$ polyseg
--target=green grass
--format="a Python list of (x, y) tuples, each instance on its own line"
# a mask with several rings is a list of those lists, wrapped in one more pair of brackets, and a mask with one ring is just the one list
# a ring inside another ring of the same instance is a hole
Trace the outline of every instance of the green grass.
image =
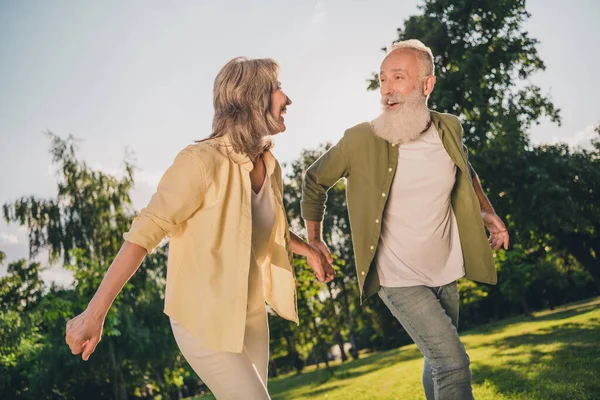
[[(486, 325), (461, 335), (472, 362), (474, 396), (479, 399), (600, 399), (600, 297), (590, 301), (574, 304), (551, 311), (535, 313), (534, 318), (520, 317)], [(323, 366), (319, 371), (313, 366), (305, 369), (301, 375), (292, 374), (269, 380), (269, 390), (274, 400), (301, 399), (356, 400), (369, 399), (424, 399), (421, 383), (422, 356), (414, 344), (393, 350), (366, 355), (359, 360), (334, 365), (334, 377), (329, 377)]]

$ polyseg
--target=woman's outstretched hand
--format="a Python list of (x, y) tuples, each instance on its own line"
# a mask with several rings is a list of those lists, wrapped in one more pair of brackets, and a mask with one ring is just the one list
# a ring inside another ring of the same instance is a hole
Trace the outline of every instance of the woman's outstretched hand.
[(87, 309), (85, 311), (67, 322), (66, 329), (66, 342), (74, 355), (82, 353), (82, 360), (87, 361), (93, 352), (101, 338), (104, 321), (104, 317), (95, 316), (92, 312)]

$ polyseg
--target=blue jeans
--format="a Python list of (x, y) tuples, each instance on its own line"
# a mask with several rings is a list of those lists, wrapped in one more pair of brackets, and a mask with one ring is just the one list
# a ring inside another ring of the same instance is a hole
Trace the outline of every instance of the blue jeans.
[(380, 287), (379, 296), (408, 333), (424, 356), (423, 386), (427, 400), (464, 400), (473, 399), (471, 383), (470, 360), (460, 339), (457, 332), (459, 308), (459, 297), (456, 281), (443, 286), (430, 288), (425, 286), (403, 287)]

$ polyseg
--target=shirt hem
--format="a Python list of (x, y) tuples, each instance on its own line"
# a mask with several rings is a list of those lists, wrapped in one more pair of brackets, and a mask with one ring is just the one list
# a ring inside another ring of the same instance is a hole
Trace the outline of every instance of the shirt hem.
[(412, 287), (416, 286), (437, 287), (443, 286), (451, 283), (461, 278), (465, 277), (465, 273), (462, 274), (453, 279), (440, 281), (441, 282), (427, 282), (423, 280), (406, 280), (398, 281), (380, 280), (380, 286), (392, 288), (397, 287)]

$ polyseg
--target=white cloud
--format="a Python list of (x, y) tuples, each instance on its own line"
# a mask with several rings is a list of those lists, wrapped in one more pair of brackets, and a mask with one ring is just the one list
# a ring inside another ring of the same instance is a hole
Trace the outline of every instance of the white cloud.
[(581, 130), (567, 137), (555, 137), (550, 143), (554, 144), (559, 143), (566, 143), (570, 147), (574, 149), (579, 148), (592, 149), (591, 141), (596, 138), (600, 139), (600, 135), (595, 131), (595, 125), (589, 125)]
[(92, 166), (93, 171), (94, 170), (100, 171), (106, 174), (121, 178), (123, 175), (123, 171), (119, 169), (115, 168), (110, 168), (106, 167), (99, 163), (97, 163)]
[(314, 12), (311, 21), (315, 25), (320, 23), (325, 19), (326, 15), (326, 11), (324, 5), (322, 1), (318, 0), (315, 5)]
[(65, 287), (69, 287), (74, 281), (73, 277), (73, 273), (65, 269), (61, 266), (52, 266), (52, 267), (41, 272), (40, 275), (46, 285), (51, 285), (49, 284), (54, 283), (59, 286)]
[[(148, 171), (136, 169), (134, 173), (134, 179), (136, 183), (142, 183), (151, 187), (152, 188), (156, 188), (157, 185), (164, 172), (165, 171)], [(95, 163), (92, 168), (102, 172), (119, 178), (123, 178), (123, 170), (118, 168), (110, 168), (106, 167), (99, 163)]]
[(578, 132), (569, 140), (566, 142), (572, 147), (578, 147), (591, 148), (591, 143), (592, 139), (596, 138), (600, 138), (599, 134), (595, 130), (595, 125), (590, 125)]
[(19, 243), (19, 239), (17, 235), (14, 234), (0, 233), (0, 242), (3, 244), (10, 245), (14, 245)]
[(52, 164), (51, 164), (47, 166), (47, 172), (48, 176), (55, 177), (56, 177), (58, 171), (58, 167), (56, 165)]
[(137, 170), (134, 176), (136, 183), (138, 182), (143, 183), (149, 186), (150, 188), (155, 189), (158, 185), (158, 183), (164, 172), (159, 171), (155, 171), (151, 172), (152, 171)]
[(13, 223), (8, 224), (4, 221), (0, 221), (0, 250), (6, 254), (5, 265), (20, 259), (28, 257), (28, 245), (29, 241), (28, 236), (27, 227), (23, 226), (19, 226)]

